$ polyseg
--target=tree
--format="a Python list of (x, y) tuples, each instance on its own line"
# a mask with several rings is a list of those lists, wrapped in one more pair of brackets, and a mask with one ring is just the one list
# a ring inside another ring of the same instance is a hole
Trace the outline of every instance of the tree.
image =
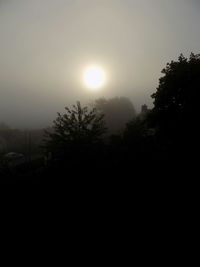
[(158, 136), (162, 139), (165, 139), (172, 147), (177, 146), (179, 150), (194, 146), (198, 138), (198, 134), (199, 106), (200, 78), (200, 55), (196, 55), (192, 53), (189, 59), (186, 58), (181, 54), (177, 61), (171, 61), (161, 72), (165, 75), (160, 78), (157, 90), (152, 96), (154, 100), (154, 107), (150, 116), (150, 121), (157, 129)]
[(100, 143), (102, 135), (104, 134), (106, 130), (103, 119), (104, 115), (97, 112), (96, 109), (88, 110), (88, 107), (81, 107), (80, 101), (75, 104), (72, 109), (65, 107), (66, 113), (62, 116), (59, 112), (56, 119), (53, 123), (52, 131), (46, 131), (46, 135), (45, 146), (47, 152), (52, 152), (53, 154), (61, 157), (78, 150), (83, 150), (89, 147)]
[(124, 97), (115, 97), (117, 98), (108, 99), (108, 100), (104, 98), (97, 99), (94, 104), (95, 108), (101, 112), (106, 115), (105, 116), (106, 126), (107, 126), (110, 134), (118, 134), (123, 131), (126, 125), (126, 123), (132, 119), (136, 116), (136, 112), (133, 105), (129, 99)]

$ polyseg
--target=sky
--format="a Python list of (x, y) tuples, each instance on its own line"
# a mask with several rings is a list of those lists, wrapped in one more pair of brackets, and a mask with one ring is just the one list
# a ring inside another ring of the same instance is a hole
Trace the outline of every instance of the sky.
[[(110, 98), (118, 96), (124, 96), (130, 98), (138, 111), (143, 102), (152, 107), (151, 94), (156, 91), (161, 73), (167, 62), (177, 59), (180, 53), (189, 56), (190, 52), (200, 53), (200, 0), (0, 0), (0, 120), (14, 127), (46, 127), (55, 118), (57, 110), (62, 113), (64, 107), (72, 104), (79, 99), (84, 105), (100, 97)], [(96, 64), (104, 68), (107, 76), (107, 83), (101, 90), (92, 92), (84, 86), (82, 76), (84, 69), (91, 64)]]

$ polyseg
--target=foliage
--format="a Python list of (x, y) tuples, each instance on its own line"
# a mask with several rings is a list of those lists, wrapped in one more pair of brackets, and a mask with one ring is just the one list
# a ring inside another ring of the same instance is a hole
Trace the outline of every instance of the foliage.
[(98, 144), (101, 140), (102, 135), (105, 133), (106, 129), (104, 125), (104, 120), (103, 122), (104, 115), (97, 112), (96, 109), (89, 110), (88, 107), (81, 107), (80, 101), (71, 109), (67, 107), (65, 109), (66, 111), (64, 115), (58, 114), (56, 120), (54, 120), (53, 131), (46, 131), (46, 135), (45, 146), (46, 150), (55, 153), (61, 154), (65, 154), (69, 152), (69, 150), (73, 150), (76, 148), (80, 149), (85, 148), (92, 145)]
[(181, 54), (177, 61), (171, 61), (171, 63), (167, 63), (167, 67), (161, 71), (165, 75), (160, 78), (157, 90), (152, 96), (154, 100), (154, 107), (148, 119), (148, 123), (156, 129), (156, 137), (160, 147), (163, 147), (168, 154), (175, 158), (187, 158), (187, 155), (194, 155), (194, 148), (197, 147), (198, 139), (199, 102), (200, 82), (200, 55), (196, 55), (192, 53), (188, 59)]
[(128, 98), (122, 97), (117, 97), (106, 100), (108, 99), (103, 98), (97, 99), (94, 104), (95, 108), (101, 112), (106, 115), (105, 116), (106, 126), (107, 126), (110, 134), (118, 134), (123, 131), (125, 127), (127, 122), (134, 118), (136, 116), (136, 112), (134, 107), (132, 103)]
[(128, 140), (136, 142), (142, 138), (144, 138), (147, 134), (147, 127), (145, 123), (146, 122), (142, 120), (138, 117), (127, 123), (126, 128), (124, 132), (124, 137), (128, 142)]
[(154, 100), (154, 108), (151, 115), (151, 121), (159, 130), (161, 134), (173, 139), (179, 140), (180, 138), (184, 139), (188, 136), (194, 135), (197, 127), (199, 104), (200, 80), (200, 55), (196, 55), (192, 53), (189, 59), (186, 58), (181, 54), (178, 61), (171, 61), (171, 63), (167, 63), (167, 67), (162, 70), (164, 76), (160, 78), (158, 87), (156, 92), (151, 96)]

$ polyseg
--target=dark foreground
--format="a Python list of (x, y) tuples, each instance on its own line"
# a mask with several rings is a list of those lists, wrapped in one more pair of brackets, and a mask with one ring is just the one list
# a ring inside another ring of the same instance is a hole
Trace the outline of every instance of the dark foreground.
[(198, 179), (198, 165), (196, 156), (182, 153), (176, 154), (175, 152), (171, 154), (140, 153), (139, 155), (133, 155), (125, 151), (111, 150), (113, 151), (99, 151), (90, 155), (86, 153), (82, 154), (81, 153), (61, 160), (52, 160), (47, 163), (46, 164), (42, 158), (11, 168), (3, 168), (0, 172), (0, 184), (31, 185), (31, 184), (56, 185), (77, 184), (87, 187), (95, 186), (100, 187), (104, 187), (108, 186), (121, 188), (120, 186), (128, 187), (133, 184), (137, 184), (154, 187), (160, 184), (161, 186), (178, 185), (182, 186), (185, 182)]

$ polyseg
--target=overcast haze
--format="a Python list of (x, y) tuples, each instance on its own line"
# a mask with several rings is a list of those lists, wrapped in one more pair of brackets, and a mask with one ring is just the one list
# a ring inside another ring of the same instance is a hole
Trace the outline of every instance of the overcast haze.
[[(130, 98), (138, 110), (142, 103), (152, 104), (150, 96), (156, 89), (161, 70), (167, 62), (178, 57), (181, 52), (187, 56), (192, 52), (199, 53), (200, 43), (200, 0), (0, 0), (0, 120), (5, 122), (14, 127), (42, 127), (48, 125), (55, 116), (57, 111), (62, 111), (64, 106), (72, 103), (77, 100), (87, 103), (92, 100), (103, 96), (107, 98), (118, 96), (125, 96)], [(89, 63), (96, 63), (105, 68), (108, 78), (108, 84), (98, 93), (87, 90), (82, 83), (82, 71)]]

